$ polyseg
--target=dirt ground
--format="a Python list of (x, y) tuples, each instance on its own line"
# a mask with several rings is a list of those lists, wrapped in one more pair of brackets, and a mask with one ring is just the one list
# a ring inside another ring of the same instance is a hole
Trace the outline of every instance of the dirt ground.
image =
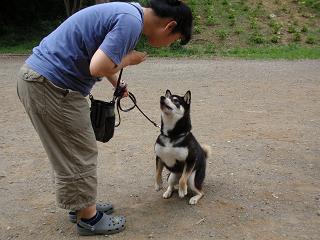
[[(99, 177), (98, 200), (114, 203), (116, 210), (114, 214), (124, 214), (127, 218), (127, 229), (122, 233), (111, 236), (86, 237), (90, 239), (221, 239), (251, 240), (320, 239), (320, 61), (270, 61), (167, 59), (149, 59), (144, 64), (125, 69), (123, 77), (129, 84), (129, 90), (135, 94), (142, 109), (154, 120), (160, 122), (159, 98), (167, 89), (181, 95), (190, 89), (192, 93), (191, 114), (194, 134), (200, 142), (212, 146), (212, 155), (208, 161), (207, 175), (204, 188), (205, 195), (196, 206), (187, 205), (189, 197), (181, 200), (176, 192), (170, 200), (162, 199), (162, 192), (154, 192), (155, 156), (153, 146), (159, 130), (145, 120), (137, 110), (122, 114), (122, 123), (109, 143), (99, 143), (98, 173)], [(43, 240), (78, 239), (74, 225), (68, 221), (66, 211), (56, 207), (54, 190), (49, 162), (39, 140), (16, 95), (16, 73), (26, 57), (2, 57), (0, 59), (0, 212), (0, 239), (39, 239)], [(110, 98), (112, 93), (110, 85), (104, 82), (96, 84), (93, 92), (97, 98)]]

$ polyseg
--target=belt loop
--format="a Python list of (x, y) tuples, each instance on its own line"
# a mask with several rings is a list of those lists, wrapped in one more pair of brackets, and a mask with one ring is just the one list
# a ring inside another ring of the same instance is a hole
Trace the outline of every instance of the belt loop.
[(65, 97), (69, 94), (69, 90), (67, 88), (63, 94), (64, 98)]

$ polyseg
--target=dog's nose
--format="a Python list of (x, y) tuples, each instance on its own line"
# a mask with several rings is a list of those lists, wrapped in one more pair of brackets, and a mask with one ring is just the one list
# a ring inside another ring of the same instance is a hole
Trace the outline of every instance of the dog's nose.
[(162, 96), (160, 98), (160, 103), (164, 103), (165, 102), (165, 98), (166, 97)]

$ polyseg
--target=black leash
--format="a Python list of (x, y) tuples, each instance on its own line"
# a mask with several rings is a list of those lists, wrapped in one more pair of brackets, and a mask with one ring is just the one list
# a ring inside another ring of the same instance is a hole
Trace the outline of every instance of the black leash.
[(136, 98), (133, 93), (129, 92), (129, 96), (128, 97), (130, 98), (134, 105), (132, 107), (125, 109), (123, 109), (121, 105), (121, 101), (125, 88), (126, 90), (126, 85), (121, 83), (121, 80), (123, 69), (121, 69), (118, 79), (116, 88), (114, 92), (113, 101), (115, 101), (116, 102), (117, 110), (119, 118), (119, 122), (114, 126), (117, 127), (120, 125), (121, 121), (120, 110), (124, 112), (128, 112), (132, 110), (136, 107), (145, 118), (155, 126), (155, 127), (160, 128), (160, 126), (149, 118), (140, 108), (137, 104), (137, 102)]

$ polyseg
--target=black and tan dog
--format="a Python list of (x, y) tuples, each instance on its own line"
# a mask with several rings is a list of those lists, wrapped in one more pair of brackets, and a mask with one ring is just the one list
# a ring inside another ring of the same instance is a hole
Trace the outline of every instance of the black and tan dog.
[(169, 185), (162, 198), (170, 198), (174, 189), (174, 185), (179, 185), (178, 191), (180, 198), (186, 197), (188, 186), (196, 195), (189, 200), (189, 204), (196, 204), (203, 195), (202, 187), (205, 176), (206, 166), (206, 160), (209, 156), (210, 148), (207, 146), (201, 146), (197, 141), (191, 132), (190, 108), (191, 100), (191, 92), (189, 91), (183, 96), (173, 95), (167, 89), (165, 96), (161, 96), (160, 100), (161, 116), (161, 133), (158, 137), (155, 144), (156, 162), (156, 180), (155, 187), (158, 192), (162, 187), (162, 171), (165, 166), (170, 172), (168, 179)]

